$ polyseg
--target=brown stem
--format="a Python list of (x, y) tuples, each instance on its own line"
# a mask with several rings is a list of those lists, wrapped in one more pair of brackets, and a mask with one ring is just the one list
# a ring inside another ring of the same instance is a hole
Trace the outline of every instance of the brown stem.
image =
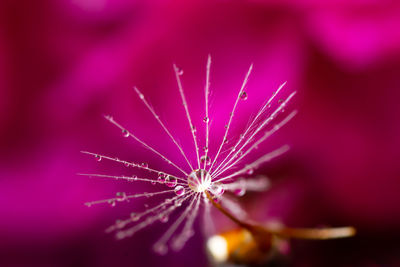
[(249, 224), (242, 221), (236, 217), (214, 200), (208, 191), (204, 191), (207, 197), (213, 205), (215, 207), (230, 219), (237, 224), (242, 227), (248, 230), (257, 239), (261, 238), (258, 235), (262, 234), (269, 235), (273, 234), (285, 238), (310, 239), (319, 240), (339, 238), (344, 238), (354, 236), (356, 232), (355, 228), (350, 226), (348, 227), (324, 228), (299, 228), (277, 227), (272, 227), (256, 225)]
[(219, 203), (215, 202), (215, 201), (208, 191), (204, 191), (204, 192), (209, 200), (213, 205), (215, 207), (220, 211), (226, 216), (234, 222), (240, 226), (250, 231), (253, 226), (240, 220), (232, 214), (227, 210), (220, 205)]

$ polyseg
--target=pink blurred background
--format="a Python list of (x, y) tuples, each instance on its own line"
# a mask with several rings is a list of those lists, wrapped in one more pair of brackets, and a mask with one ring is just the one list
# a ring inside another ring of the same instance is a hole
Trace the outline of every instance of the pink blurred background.
[(139, 86), (186, 148), (192, 148), (186, 122), (176, 118), (182, 112), (171, 63), (177, 63), (184, 71), (184, 83), (195, 123), (200, 125), (203, 114), (203, 91), (207, 54), (213, 57), (211, 77), (213, 128), (211, 143), (215, 146), (222, 136), (224, 122), (248, 66), (254, 62), (254, 71), (248, 87), (249, 99), (242, 105), (237, 128), (284, 81), (288, 81), (285, 94), (297, 89), (298, 93), (292, 108), (299, 109), (299, 116), (260, 149), (265, 152), (284, 143), (290, 144), (291, 149), (287, 154), (258, 171), (270, 176), (273, 184), (269, 192), (244, 197), (243, 202), (256, 220), (278, 219), (291, 226), (354, 225), (360, 232), (355, 239), (322, 242), (294, 241), (288, 266), (399, 266), (400, 210), (400, 5), (395, 1), (303, 1), (203, 1), (59, 0), (18, 1), (2, 0), (0, 7), (0, 266), (189, 266), (204, 266), (208, 264), (198, 220), (196, 235), (181, 252), (160, 257), (151, 252), (152, 245), (168, 226), (159, 223), (127, 240), (117, 241), (102, 231), (117, 219), (128, 215), (131, 210), (142, 209), (145, 199), (113, 208), (101, 206), (88, 209), (82, 204), (87, 201), (111, 197), (118, 191), (140, 192), (153, 189), (148, 185), (139, 185), (77, 176), (78, 173), (130, 174), (131, 170), (82, 155), (81, 150), (110, 154), (127, 160), (148, 162), (159, 169), (167, 167), (162, 161), (134, 143), (122, 138), (121, 133), (103, 119), (103, 114), (109, 114), (182, 164), (182, 159), (135, 95), (132, 86)]

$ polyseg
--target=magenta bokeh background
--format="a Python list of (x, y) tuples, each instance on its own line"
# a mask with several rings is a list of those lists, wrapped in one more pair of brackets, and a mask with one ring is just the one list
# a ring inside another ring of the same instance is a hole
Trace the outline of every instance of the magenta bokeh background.
[[(102, 231), (110, 224), (134, 210), (143, 208), (144, 199), (113, 208), (101, 207), (85, 208), (83, 202), (112, 196), (116, 191), (139, 192), (152, 189), (151, 185), (133, 184), (76, 176), (77, 173), (133, 174), (131, 170), (103, 161), (99, 163), (78, 152), (84, 150), (114, 155), (128, 160), (145, 161), (157, 168), (168, 168), (162, 161), (134, 143), (122, 138), (121, 134), (102, 118), (102, 114), (109, 114), (180, 163), (185, 163), (135, 95), (132, 86), (139, 86), (186, 148), (193, 148), (183, 115), (172, 67), (174, 62), (184, 69), (184, 83), (195, 123), (201, 126), (206, 57), (210, 53), (213, 58), (211, 80), (214, 147), (222, 136), (224, 122), (249, 64), (254, 62), (254, 71), (248, 87), (249, 99), (241, 104), (236, 133), (258, 107), (283, 81), (288, 81), (285, 94), (297, 89), (298, 94), (291, 109), (299, 109), (299, 115), (259, 150), (265, 152), (287, 142), (293, 148), (284, 156), (258, 171), (271, 177), (273, 185), (269, 193), (246, 196), (242, 201), (256, 220), (279, 219), (290, 226), (355, 225), (360, 234), (354, 239), (322, 242), (293, 241), (290, 266), (399, 266), (400, 184), (400, 5), (393, 1), (297, 1), (204, 1), (56, 0), (20, 1), (2, 0), (0, 7), (0, 266), (189, 266), (208, 265), (198, 220), (197, 234), (181, 252), (158, 258), (150, 248), (168, 225), (157, 224), (130, 239), (118, 242)], [(225, 221), (216, 214), (217, 225), (223, 229)]]

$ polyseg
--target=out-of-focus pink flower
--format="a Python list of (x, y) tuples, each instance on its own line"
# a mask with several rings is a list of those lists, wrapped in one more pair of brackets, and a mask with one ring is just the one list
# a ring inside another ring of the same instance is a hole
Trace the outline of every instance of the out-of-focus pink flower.
[[(372, 260), (359, 260), (366, 252), (357, 242), (345, 244), (357, 254), (340, 263), (354, 261), (364, 265), (373, 262), (391, 263), (395, 257), (391, 252), (393, 240), (385, 240), (390, 256), (385, 260), (373, 245), (382, 241), (380, 236), (394, 233), (400, 220), (398, 187), (400, 172), (397, 162), (400, 149), (399, 138), (398, 71), (400, 67), (399, 5), (394, 3), (347, 1), (330, 1), (324, 4), (313, 1), (224, 1), (214, 2), (192, 1), (42, 1), (3, 1), (1, 5), (0, 60), (0, 199), (5, 205), (0, 205), (2, 250), (10, 256), (2, 257), (5, 266), (40, 265), (62, 266), (83, 264), (90, 266), (129, 264), (139, 257), (142, 265), (156, 264), (162, 261), (142, 255), (151, 255), (150, 250), (138, 248), (139, 244), (152, 246), (147, 237), (158, 234), (157, 230), (145, 233), (125, 243), (116, 243), (100, 232), (118, 216), (131, 208), (86, 210), (81, 204), (86, 201), (105, 196), (126, 185), (84, 179), (73, 174), (97, 168), (98, 163), (79, 154), (80, 149), (111, 153), (122, 158), (153, 160), (151, 155), (126, 142), (101, 117), (110, 113), (174, 156), (173, 148), (158, 138), (159, 127), (151, 122), (140, 102), (134, 99), (133, 85), (139, 86), (185, 144), (186, 126), (168, 115), (180, 112), (180, 105), (173, 106), (178, 96), (172, 73), (172, 62), (177, 64), (185, 70), (184, 84), (190, 100), (201, 99), (206, 58), (209, 53), (215, 58), (211, 77), (214, 96), (213, 111), (216, 117), (212, 130), (216, 136), (220, 136), (231, 101), (249, 64), (254, 62), (255, 70), (248, 87), (248, 107), (243, 107), (242, 124), (252, 110), (252, 106), (263, 101), (284, 81), (288, 80), (288, 88), (298, 90), (299, 117), (263, 148), (267, 149), (275, 143), (289, 142), (293, 149), (283, 161), (264, 169), (276, 182), (269, 194), (242, 199), (256, 219), (279, 218), (294, 226), (314, 226), (318, 224), (353, 224), (362, 230), (360, 240), (377, 253), (369, 253)], [(194, 241), (195, 249), (186, 248), (183, 258), (198, 257), (202, 243)], [(202, 103), (193, 107), (193, 115), (202, 118)], [(118, 172), (122, 170), (110, 164), (108, 170)], [(177, 263), (171, 256), (164, 264)], [(138, 208), (143, 203), (132, 203), (132, 208)], [(22, 253), (27, 260), (15, 256)]]

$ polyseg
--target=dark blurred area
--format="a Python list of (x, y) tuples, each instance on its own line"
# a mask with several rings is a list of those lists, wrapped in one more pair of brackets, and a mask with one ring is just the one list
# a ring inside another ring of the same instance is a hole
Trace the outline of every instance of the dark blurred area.
[[(122, 190), (137, 192), (152, 190), (150, 185), (142, 184), (135, 186), (119, 181), (81, 177), (76, 173), (130, 174), (130, 170), (116, 164), (97, 161), (79, 152), (83, 150), (113, 155), (132, 161), (147, 162), (160, 169), (169, 167), (139, 145), (122, 138), (120, 132), (104, 120), (103, 115), (110, 114), (178, 162), (183, 162), (176, 150), (133, 93), (132, 85), (139, 86), (185, 147), (192, 147), (186, 124), (175, 117), (182, 112), (171, 63), (177, 63), (184, 71), (184, 83), (193, 116), (200, 125), (203, 115), (203, 91), (207, 54), (213, 57), (211, 77), (213, 127), (211, 144), (216, 146), (223, 134), (223, 125), (248, 66), (254, 62), (254, 70), (247, 89), (249, 97), (237, 121), (244, 123), (283, 81), (287, 81), (286, 93), (296, 90), (298, 94), (291, 108), (300, 110), (295, 119), (276, 134), (260, 150), (267, 151), (285, 143), (291, 146), (289, 153), (257, 171), (270, 177), (273, 184), (269, 192), (245, 195), (241, 200), (252, 219), (260, 221), (277, 220), (291, 227), (307, 227), (352, 225), (359, 231), (356, 237), (344, 240), (316, 241), (293, 240), (285, 262), (289, 266), (400, 266), (399, 228), (400, 222), (400, 104), (400, 4), (396, 1), (272, 1), (197, 1), (57, 0), (18, 1), (1, 0), (0, 8), (0, 266), (208, 266), (201, 220), (196, 223), (196, 234), (180, 252), (158, 257), (150, 248), (168, 226), (158, 223), (121, 242), (104, 233), (105, 228), (136, 209), (142, 209), (146, 199), (111, 208), (106, 206), (86, 208), (83, 202), (106, 198)], [(231, 227), (224, 218), (215, 213), (215, 223), (221, 231)], [(232, 132), (239, 133), (239, 127)]]

